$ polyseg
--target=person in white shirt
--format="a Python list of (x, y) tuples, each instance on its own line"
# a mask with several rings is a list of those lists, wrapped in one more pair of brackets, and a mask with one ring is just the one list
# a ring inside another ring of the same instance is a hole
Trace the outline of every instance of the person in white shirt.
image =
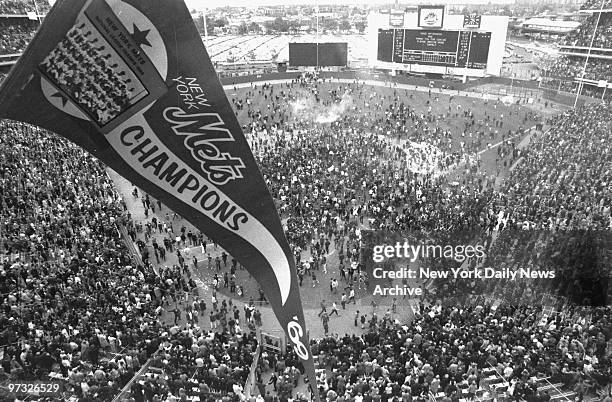
[(336, 302), (334, 301), (332, 304), (330, 315), (330, 316), (335, 313), (338, 317), (339, 315)]

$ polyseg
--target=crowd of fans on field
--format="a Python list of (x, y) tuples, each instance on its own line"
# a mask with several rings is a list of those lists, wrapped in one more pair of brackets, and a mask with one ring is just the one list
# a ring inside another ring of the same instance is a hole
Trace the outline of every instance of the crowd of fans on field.
[[(595, 104), (568, 111), (551, 121), (552, 127), (544, 133), (533, 137), (530, 145), (515, 168), (492, 197), (486, 207), (495, 226), (486, 226), (481, 238), (475, 234), (470, 241), (487, 245), (487, 258), (482, 261), (472, 260), (469, 268), (485, 269), (493, 267), (499, 271), (525, 269), (540, 271), (554, 270), (555, 278), (512, 280), (491, 280), (479, 282), (442, 280), (436, 283), (445, 294), (461, 295), (472, 294), (494, 294), (509, 303), (540, 302), (544, 293), (561, 295), (572, 303), (583, 305), (605, 305), (609, 290), (608, 278), (612, 263), (612, 240), (609, 235), (612, 225), (612, 193), (609, 186), (612, 176), (609, 142), (612, 123), (610, 104)], [(494, 241), (493, 228), (499, 229)]]
[[(612, 229), (610, 213), (612, 194), (609, 184), (612, 179), (610, 145), (612, 138), (612, 111), (609, 104), (602, 103), (569, 110), (549, 121), (552, 125), (551, 129), (535, 137), (524, 155), (524, 159), (503, 184), (500, 190), (492, 201), (492, 205), (497, 205), (517, 226), (528, 222), (537, 229), (584, 229), (607, 230)], [(506, 225), (512, 227), (512, 222)]]
[[(324, 94), (318, 92), (330, 88), (299, 80), (285, 86), (256, 88), (247, 93), (247, 99), (233, 100), (239, 110), (247, 110), (249, 123), (245, 127), (251, 134), (251, 141), (270, 190), (279, 203), (279, 211), (297, 220), (306, 234), (335, 232), (339, 226), (348, 226), (353, 221), (370, 223), (371, 228), (398, 230), (433, 230), (451, 227), (470, 228), (480, 223), (479, 213), (490, 195), (494, 179), (481, 171), (477, 152), (485, 150), (498, 140), (503, 144), (496, 149), (498, 171), (508, 167), (520, 156), (515, 137), (521, 136), (528, 124), (537, 124), (538, 116), (526, 110), (506, 109), (498, 115), (476, 113), (477, 104), (501, 108), (505, 106), (499, 101), (473, 101), (473, 108), (463, 109), (453, 96), (443, 101), (430, 90), (424, 106), (425, 112), (417, 112), (411, 105), (412, 95), (404, 90), (395, 90), (393, 96), (378, 97), (365, 91), (361, 84), (340, 85)], [(344, 102), (343, 97), (350, 97), (353, 101), (334, 122), (313, 125), (312, 120), (292, 111), (291, 106), (307, 96), (315, 97), (314, 113), (322, 113)], [(269, 103), (267, 111), (249, 103), (249, 97), (264, 96)], [(519, 120), (519, 128), (505, 126), (505, 116)], [(459, 136), (444, 124), (452, 120), (460, 132)], [(359, 116), (361, 108), (368, 108), (372, 115), (367, 119)], [(304, 238), (297, 245), (309, 244), (310, 238)]]

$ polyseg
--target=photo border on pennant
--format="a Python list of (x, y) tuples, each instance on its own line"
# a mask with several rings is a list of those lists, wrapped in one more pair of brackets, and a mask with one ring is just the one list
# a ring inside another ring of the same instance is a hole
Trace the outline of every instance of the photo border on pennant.
[(136, 48), (139, 48), (127, 29), (121, 22), (106, 0), (89, 0), (82, 8), (77, 19), (82, 17), (88, 20), (90, 24), (94, 26), (100, 35), (120, 58), (123, 64), (128, 68), (144, 88), (146, 95), (142, 97), (105, 123), (101, 124), (96, 116), (92, 115), (91, 111), (85, 108), (53, 78), (48, 75), (42, 65), (37, 65), (37, 70), (46, 81), (69, 99), (71, 103), (103, 133), (108, 133), (148, 105), (160, 98), (168, 91), (168, 87), (154, 64), (143, 50), (139, 51), (138, 57), (144, 60), (143, 73), (137, 73), (133, 67), (133, 63), (122, 56), (121, 49), (117, 49), (117, 44), (110, 40), (107, 34), (98, 28), (99, 22), (95, 21), (97, 13), (103, 12), (107, 18), (111, 18), (113, 24), (117, 26), (122, 36)]

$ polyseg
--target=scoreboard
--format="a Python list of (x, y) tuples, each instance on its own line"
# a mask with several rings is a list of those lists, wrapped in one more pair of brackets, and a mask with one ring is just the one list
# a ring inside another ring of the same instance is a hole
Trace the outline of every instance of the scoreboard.
[(289, 66), (347, 66), (348, 62), (348, 46), (347, 42), (325, 42), (321, 43), (289, 43)]
[(486, 69), (491, 37), (491, 32), (484, 32), (464, 30), (439, 30), (417, 29), (378, 29), (378, 52), (377, 57), (378, 61), (408, 64), (417, 64), (478, 69)]

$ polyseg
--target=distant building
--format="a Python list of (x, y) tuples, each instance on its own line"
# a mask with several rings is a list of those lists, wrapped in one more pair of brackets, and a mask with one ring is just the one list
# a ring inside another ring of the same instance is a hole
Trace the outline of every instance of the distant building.
[(286, 11), (283, 8), (277, 7), (273, 8), (264, 8), (263, 11), (263, 15), (273, 17), (283, 17), (286, 15)]
[(548, 40), (558, 40), (570, 32), (576, 29), (580, 26), (580, 22), (576, 21), (571, 21), (560, 19), (556, 19), (536, 17), (528, 19), (521, 23), (518, 27), (519, 34), (529, 37), (534, 38)]

